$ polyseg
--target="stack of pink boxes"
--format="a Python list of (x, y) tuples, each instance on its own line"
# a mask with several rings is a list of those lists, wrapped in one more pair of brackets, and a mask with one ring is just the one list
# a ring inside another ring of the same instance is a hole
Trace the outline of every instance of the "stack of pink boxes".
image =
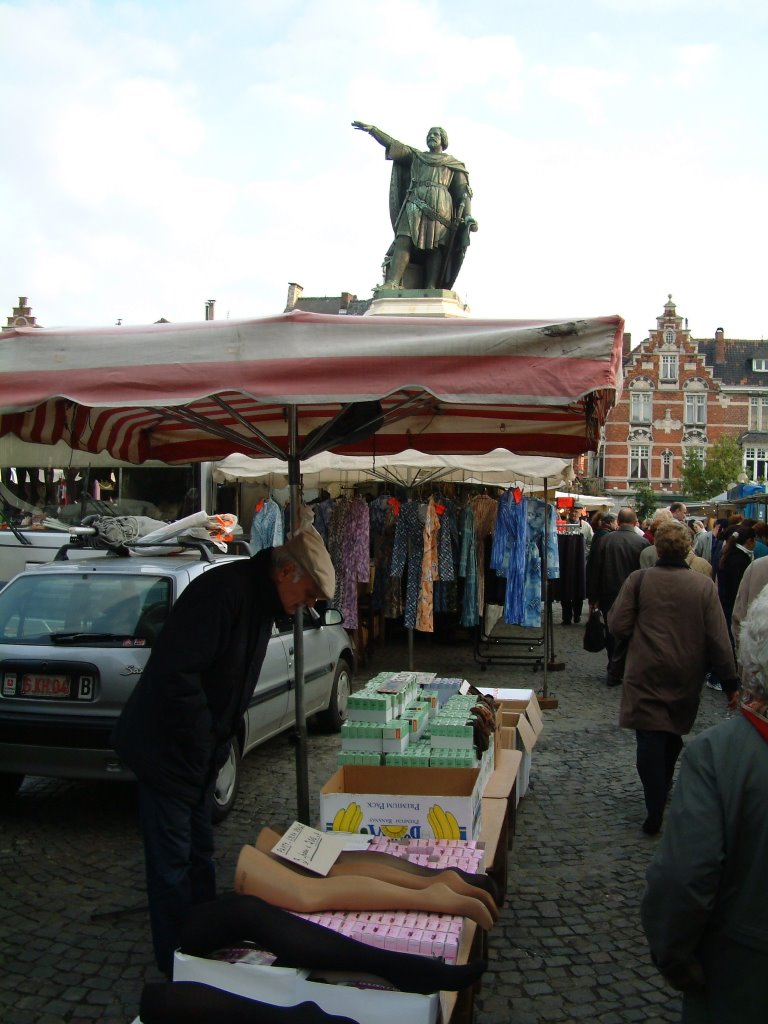
[[(448, 964), (456, 963), (464, 919), (458, 916), (413, 911), (329, 912), (298, 915), (369, 945), (384, 949), (441, 958)], [(477, 873), (483, 869), (483, 848), (477, 841), (412, 839), (394, 840), (377, 837), (367, 846), (370, 852), (386, 853), (426, 867), (438, 869), (458, 868), (469, 873)]]

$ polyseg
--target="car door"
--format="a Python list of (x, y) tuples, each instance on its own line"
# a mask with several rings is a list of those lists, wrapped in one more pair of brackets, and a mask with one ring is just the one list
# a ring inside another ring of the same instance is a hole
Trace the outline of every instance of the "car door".
[(292, 674), (284, 644), (277, 628), (274, 626), (258, 681), (250, 700), (246, 716), (247, 728), (245, 746), (246, 750), (279, 732), (288, 725), (288, 700), (289, 690), (292, 686)]
[[(330, 646), (325, 628), (318, 622), (305, 607), (304, 612), (304, 701), (305, 715), (308, 716), (327, 705), (335, 668), (330, 655)], [(291, 678), (291, 685), (288, 695), (288, 723), (295, 722), (295, 681), (296, 663), (292, 620), (285, 620), (279, 623), (281, 639), (285, 647)]]

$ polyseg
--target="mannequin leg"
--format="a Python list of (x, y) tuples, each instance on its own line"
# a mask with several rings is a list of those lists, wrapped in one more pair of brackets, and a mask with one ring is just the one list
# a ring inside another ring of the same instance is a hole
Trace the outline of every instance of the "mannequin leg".
[(443, 883), (437, 882), (420, 891), (368, 877), (361, 886), (359, 876), (333, 877), (306, 877), (252, 846), (244, 846), (238, 859), (235, 877), (235, 891), (241, 894), (256, 895), (274, 905), (300, 913), (312, 913), (324, 910), (379, 910), (398, 909), (427, 911), (468, 917), (487, 930), (493, 926), (493, 916), (481, 900), (456, 893)]
[(402, 990), (425, 994), (442, 990), (456, 991), (476, 983), (487, 967), (486, 960), (464, 965), (447, 965), (436, 958), (378, 949), (299, 917), (256, 897), (230, 894), (215, 901), (193, 907), (182, 930), (181, 950), (192, 955), (204, 956), (214, 950), (249, 940), (276, 955), (277, 966), (310, 967), (318, 969), (359, 971), (383, 977)]
[[(361, 864), (364, 866), (374, 862), (396, 867), (406, 873), (437, 880), (444, 870), (449, 870), (474, 888), (481, 888), (490, 896), (497, 907), (500, 901), (500, 893), (494, 880), (487, 873), (470, 873), (457, 868), (443, 869), (426, 867), (414, 863), (408, 860), (377, 851), (360, 851), (350, 850), (341, 852), (337, 863)], [(281, 837), (281, 833), (269, 828), (263, 828), (254, 845), (263, 852), (268, 853)]]
[[(396, 858), (391, 858), (394, 864), (385, 864), (378, 861), (366, 862), (367, 854), (363, 853), (362, 857), (354, 861), (343, 860), (344, 852), (331, 868), (326, 877), (356, 876), (364, 886), (368, 879), (376, 879), (411, 889), (422, 890), (438, 882), (446, 885), (457, 894), (470, 897), (484, 903), (494, 921), (498, 920), (499, 913), (496, 903), (486, 891), (465, 881), (451, 869), (437, 870), (432, 877), (414, 874), (400, 869)], [(255, 845), (257, 849), (274, 859), (270, 851), (280, 837), (265, 828), (259, 835)], [(290, 869), (308, 877), (318, 877), (293, 865)]]

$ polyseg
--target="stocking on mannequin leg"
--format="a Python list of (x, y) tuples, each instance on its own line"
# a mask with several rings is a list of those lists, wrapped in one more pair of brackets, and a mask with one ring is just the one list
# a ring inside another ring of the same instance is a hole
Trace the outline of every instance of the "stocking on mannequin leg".
[(252, 846), (244, 846), (238, 859), (235, 876), (235, 889), (238, 893), (258, 896), (275, 906), (301, 913), (312, 913), (324, 910), (418, 910), (468, 917), (485, 929), (491, 928), (494, 920), (486, 905), (478, 899), (456, 893), (442, 882), (436, 882), (424, 889), (414, 889), (368, 877), (362, 885), (360, 876), (310, 877), (301, 874)]
[[(377, 860), (367, 861), (368, 854), (364, 853), (357, 860), (346, 860), (343, 853), (330, 869), (326, 877), (356, 876), (364, 887), (369, 879), (376, 879), (406, 888), (423, 890), (436, 883), (442, 883), (458, 894), (478, 900), (486, 906), (494, 921), (498, 920), (499, 912), (494, 900), (484, 889), (471, 885), (451, 869), (436, 871), (430, 876), (419, 875), (400, 869), (396, 858), (389, 858), (392, 863), (383, 863)], [(269, 852), (280, 837), (264, 828), (257, 839), (256, 849), (275, 859)], [(290, 869), (308, 877), (318, 877), (293, 865)]]
[[(348, 850), (341, 853), (336, 863), (341, 864), (367, 865), (377, 863), (394, 867), (409, 874), (436, 880), (446, 871), (460, 878), (474, 889), (481, 888), (493, 899), (494, 906), (498, 907), (500, 896), (498, 887), (493, 879), (485, 873), (470, 873), (457, 868), (441, 869), (426, 867), (411, 862), (404, 858), (397, 857), (381, 852)], [(268, 854), (283, 834), (269, 828), (263, 828), (256, 839), (255, 847)]]
[(459, 990), (476, 983), (488, 965), (485, 960), (463, 965), (448, 965), (435, 958), (379, 949), (289, 913), (256, 897), (230, 894), (215, 901), (193, 906), (182, 931), (181, 950), (192, 955), (204, 956), (214, 950), (247, 941), (277, 956), (277, 966), (365, 972), (385, 978), (401, 990), (425, 994), (442, 990)]
[(337, 1024), (356, 1024), (349, 1018), (328, 1014), (313, 1002), (306, 1002), (293, 1006), (278, 1006), (251, 999), (196, 982), (147, 983), (143, 990), (140, 1003), (140, 1017), (142, 1024), (210, 1024), (215, 1021), (230, 1024)]

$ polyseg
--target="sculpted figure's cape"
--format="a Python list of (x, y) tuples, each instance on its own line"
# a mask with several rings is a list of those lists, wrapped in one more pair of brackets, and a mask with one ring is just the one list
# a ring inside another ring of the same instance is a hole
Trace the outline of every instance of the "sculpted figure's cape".
[[(411, 181), (411, 171), (410, 166), (396, 159), (392, 166), (389, 195), (389, 209), (393, 232), (397, 231), (397, 224)], [(469, 244), (469, 232), (462, 223), (453, 237), (451, 246), (446, 254), (446, 264), (443, 287), (448, 289), (452, 288), (463, 262), (466, 250)], [(433, 153), (409, 147), (413, 160), (419, 160), (427, 164), (445, 166), (456, 172), (461, 172), (466, 176), (468, 192), (472, 194), (469, 188), (469, 176), (464, 163), (447, 153)], [(387, 258), (391, 257), (394, 241), (387, 254)]]

